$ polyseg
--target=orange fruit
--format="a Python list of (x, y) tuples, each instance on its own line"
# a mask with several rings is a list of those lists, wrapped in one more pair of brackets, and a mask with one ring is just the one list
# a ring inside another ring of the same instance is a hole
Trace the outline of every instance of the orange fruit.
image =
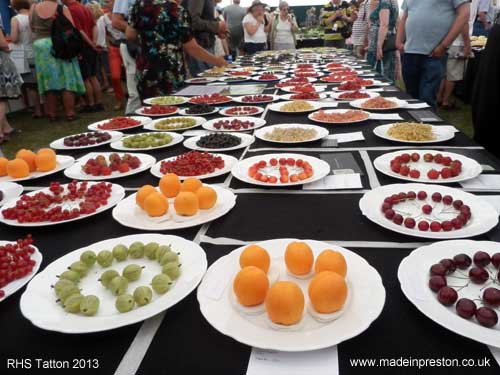
[(207, 186), (202, 186), (196, 190), (195, 194), (197, 195), (200, 210), (201, 209), (209, 209), (213, 207), (216, 203), (217, 199), (217, 195), (216, 191), (212, 188)]
[(313, 253), (310, 247), (304, 242), (291, 242), (287, 247), (285, 253), (285, 261), (287, 268), (292, 274), (299, 275), (307, 275), (311, 270), (313, 265), (314, 259)]
[(7, 169), (8, 159), (4, 157), (0, 157), (0, 176), (6, 176), (7, 174)]
[(240, 255), (239, 259), (240, 267), (243, 268), (249, 266), (254, 266), (259, 268), (267, 274), (270, 266), (270, 257), (267, 251), (261, 247), (256, 245), (250, 245), (245, 248)]
[(165, 196), (158, 192), (154, 192), (147, 195), (143, 202), (146, 213), (151, 217), (156, 217), (161, 216), (167, 213), (168, 209), (168, 202)]
[(49, 171), (55, 169), (57, 164), (56, 157), (50, 153), (48, 152), (44, 152), (37, 154), (35, 158), (36, 168), (39, 171), (44, 172)]
[(28, 176), (30, 173), (29, 165), (28, 164), (24, 159), (12, 159), (14, 160), (10, 160), (7, 164), (7, 172), (10, 177), (15, 178), (22, 178)]
[(180, 189), (180, 191), (189, 191), (195, 193), (202, 185), (201, 181), (199, 179), (193, 178), (186, 178), (182, 183)]
[(56, 153), (53, 149), (49, 148), (42, 148), (38, 150), (37, 154), (48, 153), (54, 156), (55, 157), (56, 157)]
[(322, 313), (332, 313), (341, 309), (346, 300), (348, 291), (344, 277), (335, 272), (329, 271), (323, 271), (316, 275), (311, 281), (308, 288), (308, 294), (312, 305), (317, 312)]
[(296, 283), (288, 281), (278, 281), (269, 290), (266, 297), (265, 304), (268, 316), (272, 322), (277, 324), (290, 325), (297, 323), (301, 320), (304, 308), (304, 296), (302, 290)]
[(30, 150), (24, 149), (20, 149), (16, 154), (16, 158), (22, 159), (26, 161), (28, 164), (30, 169), (30, 173), (36, 170), (36, 166), (35, 162), (36, 154)]
[(164, 196), (171, 198), (175, 197), (179, 193), (181, 185), (181, 184), (180, 180), (176, 174), (172, 173), (167, 173), (161, 178), (159, 183), (159, 187)]
[(184, 192), (180, 192), (176, 197), (174, 201), (174, 207), (177, 213), (177, 214), (185, 216), (191, 216), (196, 214), (199, 208), (198, 203), (198, 199), (195, 193), (186, 191)]
[(137, 191), (136, 196), (136, 204), (140, 207), (144, 209), (144, 202), (147, 196), (152, 193), (156, 193), (158, 192), (153, 186), (149, 185), (144, 185)]
[(315, 273), (317, 274), (323, 271), (330, 271), (335, 272), (345, 278), (347, 271), (347, 265), (344, 256), (339, 252), (330, 249), (326, 249), (321, 252), (316, 259), (315, 264)]
[(266, 297), (267, 292), (269, 288), (269, 282), (265, 273), (259, 268), (253, 266), (249, 266), (241, 269), (236, 276), (233, 282), (233, 290), (237, 298), (239, 303), (245, 306), (255, 306), (263, 303)]

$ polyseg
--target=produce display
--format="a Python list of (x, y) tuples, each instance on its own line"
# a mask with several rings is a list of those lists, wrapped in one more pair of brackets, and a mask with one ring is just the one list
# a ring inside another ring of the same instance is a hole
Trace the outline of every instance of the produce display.
[(109, 141), (112, 137), (110, 133), (107, 132), (95, 131), (90, 132), (78, 134), (64, 138), (63, 142), (65, 147), (76, 147), (93, 145), (97, 145), (101, 143)]
[(245, 120), (233, 119), (231, 120), (220, 120), (213, 123), (212, 125), (215, 129), (220, 130), (218, 129), (229, 130), (237, 130), (235, 131), (246, 129), (250, 130), (251, 129), (255, 126), (255, 123), (251, 121)]
[(313, 139), (317, 136), (317, 131), (314, 129), (309, 129), (301, 127), (296, 127), (282, 128), (274, 127), (271, 132), (266, 132), (264, 136), (267, 140), (277, 141), (282, 142), (294, 142), (307, 141)]
[(369, 118), (369, 114), (363, 111), (357, 110), (350, 110), (334, 112), (335, 111), (320, 110), (310, 115), (312, 119), (320, 122), (333, 123), (343, 123), (358, 122), (366, 120)]
[(201, 115), (214, 112), (216, 108), (210, 105), (206, 104), (194, 104), (185, 110), (185, 113), (188, 114), (197, 115)]
[(190, 103), (195, 104), (206, 104), (210, 105), (217, 104), (221, 104), (230, 102), (232, 99), (231, 97), (215, 93), (216, 94), (207, 95), (203, 95), (192, 97), (189, 101)]
[(151, 148), (163, 146), (168, 144), (172, 142), (172, 137), (170, 134), (162, 133), (143, 133), (141, 134), (133, 135), (122, 139), (123, 146), (126, 148)]
[(212, 133), (214, 134), (209, 134), (201, 137), (196, 143), (197, 146), (205, 148), (214, 149), (229, 148), (234, 147), (240, 145), (242, 141), (240, 137), (233, 135), (225, 133)]
[(320, 95), (319, 94), (315, 92), (310, 92), (312, 93), (302, 93), (294, 94), (290, 96), (290, 100), (316, 100), (320, 99)]
[[(444, 156), (440, 153), (435, 154), (427, 153), (421, 158), (428, 163), (434, 163), (442, 166), (440, 170), (435, 169), (431, 169), (427, 172), (427, 176), (429, 179), (436, 180), (440, 178), (445, 179), (458, 176), (462, 171), (462, 165), (461, 161), (450, 158), (452, 157)], [(420, 178), (420, 172), (418, 169), (412, 168), (412, 163), (417, 163), (420, 159), (420, 154), (416, 153), (408, 154), (410, 153), (404, 153), (391, 160), (390, 165), (393, 172), (416, 179)]]
[(388, 131), (388, 135), (395, 139), (407, 141), (428, 141), (433, 140), (436, 138), (432, 130), (432, 126), (427, 124), (407, 122), (393, 124)]
[(357, 77), (357, 74), (348, 72), (346, 73), (339, 73), (331, 74), (325, 77), (320, 78), (321, 81), (332, 83), (339, 83), (353, 79)]
[(297, 100), (298, 101), (291, 102), (284, 104), (279, 107), (280, 111), (287, 112), (298, 112), (311, 111), (315, 109), (316, 108), (306, 101), (298, 100)]
[(384, 98), (381, 96), (377, 96), (379, 97), (372, 98), (367, 100), (360, 105), (364, 109), (386, 109), (397, 108), (399, 104), (395, 102)]
[(259, 107), (251, 106), (234, 106), (236, 107), (231, 107), (226, 109), (223, 111), (225, 115), (232, 116), (249, 116), (254, 115), (260, 113), (260, 109)]
[(153, 115), (168, 115), (176, 113), (178, 110), (178, 108), (171, 105), (155, 104), (149, 107), (143, 107), (141, 110), (142, 114)]
[(355, 91), (360, 90), (364, 88), (364, 86), (359, 83), (355, 81), (348, 81), (340, 85), (336, 88), (339, 91)]
[(309, 84), (303, 84), (294, 86), (288, 89), (290, 92), (295, 93), (312, 93), (317, 91), (315, 86), (311, 84), (307, 83)]
[(0, 177), (7, 176), (13, 179), (18, 179), (25, 178), (31, 175), (35, 172), (49, 172), (55, 170), (57, 166), (57, 155), (51, 148), (44, 148), (37, 151), (36, 153), (30, 150), (24, 149), (20, 149), (16, 154), (14, 159), (10, 160), (4, 157), (0, 157)]
[(296, 77), (288, 79), (284, 80), (283, 80), (275, 85), (276, 88), (281, 88), (290, 86), (294, 86), (302, 84), (308, 84), (309, 82), (310, 81), (306, 78)]
[(100, 130), (122, 130), (139, 125), (141, 122), (129, 117), (115, 117), (108, 121), (97, 126)]
[(197, 176), (215, 172), (215, 170), (224, 168), (225, 164), (224, 160), (220, 156), (216, 156), (206, 152), (191, 151), (175, 157), (175, 160), (166, 161), (162, 161), (160, 169), (161, 173), (165, 174), (169, 173), (173, 173), (179, 176)]
[[(268, 163), (266, 160), (261, 160), (252, 165), (248, 170), (248, 176), (258, 181), (266, 183), (275, 184), (292, 182), (292, 183), (308, 179), (314, 175), (312, 166), (308, 162), (301, 159), (285, 158), (271, 158)], [(279, 178), (270, 173), (274, 170), (279, 170)]]
[(346, 80), (360, 85), (364, 87), (373, 85), (375, 83), (373, 80), (369, 79), (364, 79), (360, 77), (349, 77), (351, 78), (347, 78)]
[(274, 99), (275, 98), (271, 95), (247, 95), (242, 98), (242, 102), (245, 103), (268, 103), (273, 101)]
[(193, 127), (198, 123), (195, 119), (188, 117), (175, 117), (173, 118), (165, 119), (155, 122), (154, 125), (155, 129), (162, 130), (180, 130)]
[(139, 168), (141, 164), (140, 159), (136, 156), (129, 154), (120, 155), (116, 153), (111, 153), (107, 161), (104, 155), (99, 155), (94, 158), (89, 159), (82, 167), (82, 171), (86, 174), (94, 176), (110, 176), (113, 172), (126, 173), (131, 170)]
[(265, 72), (263, 73), (257, 77), (258, 80), (265, 81), (269, 81), (278, 80), (279, 78), (278, 76), (270, 72)]
[(314, 78), (318, 77), (321, 75), (314, 70), (308, 71), (301, 70), (303, 71), (295, 71), (294, 74), (295, 77)]
[(368, 93), (357, 90), (358, 91), (351, 91), (343, 93), (339, 95), (339, 99), (344, 100), (352, 100), (369, 98), (370, 96)]
[(152, 105), (165, 106), (173, 106), (177, 105), (182, 104), (186, 101), (186, 98), (178, 96), (166, 96), (162, 97), (158, 97), (149, 99), (148, 103)]
[(229, 74), (232, 76), (241, 77), (239, 76), (247, 77), (251, 75), (252, 73), (251, 71), (247, 70), (237, 70), (235, 71), (231, 71)]

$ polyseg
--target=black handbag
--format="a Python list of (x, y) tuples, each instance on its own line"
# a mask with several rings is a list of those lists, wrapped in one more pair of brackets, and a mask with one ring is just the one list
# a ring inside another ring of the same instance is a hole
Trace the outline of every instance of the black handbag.
[(384, 53), (387, 52), (391, 52), (396, 50), (396, 34), (394, 33), (388, 33), (382, 47)]

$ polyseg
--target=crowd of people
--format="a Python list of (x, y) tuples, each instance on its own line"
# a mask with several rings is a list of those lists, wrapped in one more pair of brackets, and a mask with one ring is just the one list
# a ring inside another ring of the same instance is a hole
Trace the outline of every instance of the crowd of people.
[[(224, 66), (239, 54), (253, 54), (263, 50), (291, 50), (295, 48), (299, 27), (296, 17), (286, 1), (281, 1), (275, 10), (256, 0), (247, 8), (240, 6), (240, 0), (233, 0), (232, 4), (222, 9), (218, 7), (219, 0), (103, 0), (103, 4), (93, 1), (83, 4), (78, 0), (42, 0), (34, 4), (30, 0), (10, 0), (16, 14), (11, 20), (11, 33), (7, 36), (0, 27), (0, 144), (13, 132), (6, 118), (6, 100), (24, 95), (24, 103), (34, 107), (33, 118), (45, 116), (56, 122), (59, 97), (68, 122), (77, 118), (77, 112), (96, 112), (104, 110), (102, 99), (104, 89), (114, 93), (116, 110), (123, 108), (126, 114), (135, 113), (144, 98), (168, 94), (180, 88), (188, 76), (195, 76), (211, 66)], [(309, 27), (319, 26), (323, 29), (325, 47), (351, 48), (353, 53), (390, 80), (403, 79), (408, 93), (434, 107), (454, 108), (450, 100), (456, 82), (463, 79), (467, 59), (471, 56), (471, 35), (487, 35), (494, 24), (492, 6), (498, 0), (404, 0), (401, 9), (397, 0), (329, 0), (316, 15), (316, 7), (307, 9), (305, 23)], [(65, 20), (80, 37), (78, 54), (70, 58), (62, 58), (55, 53), (53, 30)]]

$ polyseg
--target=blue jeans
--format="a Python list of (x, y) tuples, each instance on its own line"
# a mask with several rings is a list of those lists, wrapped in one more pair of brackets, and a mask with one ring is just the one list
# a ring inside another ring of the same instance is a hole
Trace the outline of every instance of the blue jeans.
[(480, 21), (475, 21), (473, 25), (473, 36), (488, 36), (489, 32), (489, 30), (486, 30), (483, 25)]
[[(393, 83), (395, 78), (395, 51), (385, 52), (383, 57), (382, 62), (378, 62), (376, 58), (376, 51), (368, 51), (367, 53), (366, 60), (369, 65), (372, 68), (376, 67), (375, 70)], [(383, 74), (382, 73), (382, 64), (384, 69)]]
[(433, 58), (426, 55), (406, 53), (402, 57), (402, 67), (403, 77), (407, 93), (416, 98), (425, 102), (435, 109), (437, 93), (439, 89), (443, 72), (443, 58)]
[[(195, 58), (188, 55), (187, 54), (187, 59), (189, 71), (192, 77), (195, 77), (200, 73), (212, 67), (213, 66), (209, 64)], [(207, 51), (213, 54), (214, 50), (213, 47), (211, 48), (205, 48)]]

